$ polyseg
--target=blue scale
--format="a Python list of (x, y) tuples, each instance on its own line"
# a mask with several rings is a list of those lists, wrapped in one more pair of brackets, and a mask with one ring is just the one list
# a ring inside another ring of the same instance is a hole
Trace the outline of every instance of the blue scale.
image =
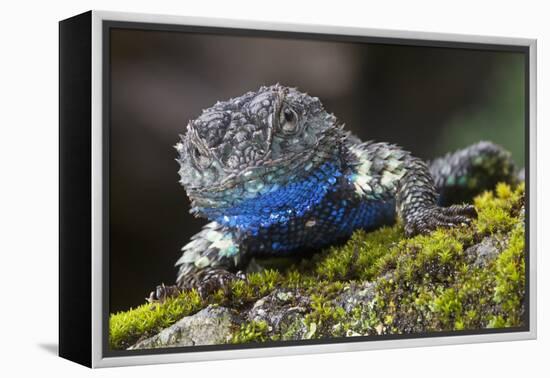
[[(205, 209), (208, 218), (231, 228), (235, 228), (253, 237), (245, 239), (245, 243), (250, 243), (249, 248), (265, 254), (280, 255), (294, 252), (298, 245), (301, 249), (320, 248), (340, 239), (348, 237), (358, 228), (371, 229), (386, 224), (393, 224), (395, 217), (395, 200), (380, 201), (361, 199), (356, 193), (349, 174), (343, 174), (338, 163), (327, 162), (313, 172), (307, 179), (282, 186), (251, 199), (247, 199), (234, 206), (227, 208)], [(351, 200), (342, 198), (356, 198)]]

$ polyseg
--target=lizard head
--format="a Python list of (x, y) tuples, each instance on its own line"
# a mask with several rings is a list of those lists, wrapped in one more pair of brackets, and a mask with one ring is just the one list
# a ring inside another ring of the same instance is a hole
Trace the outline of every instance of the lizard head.
[(241, 202), (259, 197), (305, 174), (313, 166), (321, 164), (332, 156), (342, 135), (342, 131), (334, 116), (326, 112), (318, 98), (310, 96), (295, 89), (277, 85), (262, 87), (257, 92), (249, 92), (239, 97), (218, 103), (202, 112), (200, 116), (188, 123), (187, 130), (175, 147), (178, 152), (180, 182), (184, 187), (192, 203), (191, 212), (209, 217)]

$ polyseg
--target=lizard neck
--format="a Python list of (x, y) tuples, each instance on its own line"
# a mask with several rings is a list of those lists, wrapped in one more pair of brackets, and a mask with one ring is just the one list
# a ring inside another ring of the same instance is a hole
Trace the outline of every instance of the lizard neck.
[(338, 159), (334, 158), (314, 168), (307, 170), (305, 174), (283, 185), (274, 184), (266, 186), (263, 193), (254, 198), (246, 199), (235, 205), (222, 209), (205, 210), (208, 218), (230, 228), (235, 228), (255, 236), (261, 228), (268, 228), (274, 225), (285, 225), (297, 219), (301, 218), (321, 203), (325, 196), (330, 192), (336, 189), (338, 178), (344, 175), (342, 162)]

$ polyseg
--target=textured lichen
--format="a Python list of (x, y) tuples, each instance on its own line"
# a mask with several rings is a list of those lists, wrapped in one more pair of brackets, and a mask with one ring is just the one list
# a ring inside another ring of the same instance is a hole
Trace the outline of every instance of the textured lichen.
[(136, 341), (152, 335), (180, 319), (212, 304), (226, 307), (240, 314), (242, 320), (234, 325), (233, 343), (256, 342), (349, 336), (449, 331), (499, 327), (518, 327), (524, 324), (524, 298), (525, 284), (523, 184), (514, 189), (500, 183), (494, 191), (485, 193), (474, 199), (478, 217), (470, 226), (438, 230), (428, 235), (406, 238), (400, 224), (371, 232), (357, 231), (345, 244), (333, 247), (300, 261), (287, 262), (288, 268), (268, 269), (248, 274), (246, 280), (233, 282), (228, 293), (220, 291), (203, 300), (194, 292), (187, 292), (162, 304), (144, 305), (130, 311), (112, 315), (110, 322), (110, 346), (117, 349), (128, 347)]

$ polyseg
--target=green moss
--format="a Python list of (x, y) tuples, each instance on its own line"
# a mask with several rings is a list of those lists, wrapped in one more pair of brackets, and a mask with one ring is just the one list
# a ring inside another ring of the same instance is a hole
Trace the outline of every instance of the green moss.
[(162, 304), (145, 304), (125, 312), (120, 312), (110, 316), (109, 325), (110, 329), (109, 336), (109, 341), (111, 348), (116, 349), (127, 348), (139, 339), (143, 337), (151, 336), (162, 329), (171, 325), (183, 317), (191, 314), (201, 309), (203, 304), (197, 291), (193, 290), (182, 294), (176, 298), (169, 298)]
[(264, 321), (254, 321), (242, 324), (239, 329), (233, 336), (231, 342), (234, 343), (263, 342), (269, 339), (268, 333), (269, 329), (269, 325)]
[(313, 338), (317, 333), (320, 335), (326, 334), (334, 324), (336, 324), (345, 318), (346, 314), (345, 310), (340, 306), (334, 305), (331, 299), (331, 295), (325, 292), (326, 293), (314, 294), (311, 295), (311, 312), (306, 315), (305, 319), (305, 323), (308, 327), (310, 331), (307, 338)]
[(496, 261), (495, 268), (496, 273), (495, 278), (494, 301), (502, 306), (502, 310), (501, 319), (505, 321), (505, 326), (513, 326), (520, 323), (523, 309), (525, 278), (524, 241), (525, 234), (523, 224), (516, 227), (513, 231), (510, 239), (508, 248), (500, 254)]
[[(405, 238), (401, 224), (367, 233), (359, 230), (343, 245), (329, 248), (307, 259), (292, 262), (285, 270), (268, 269), (247, 275), (247, 280), (231, 282), (228, 294), (220, 290), (202, 301), (196, 292), (187, 292), (162, 304), (141, 306), (127, 312), (112, 315), (110, 321), (110, 343), (113, 348), (126, 348), (139, 338), (148, 336), (172, 324), (182, 317), (193, 313), (210, 304), (218, 304), (245, 314), (257, 300), (279, 288), (293, 290), (308, 298), (306, 312), (301, 320), (296, 321), (278, 335), (267, 322), (248, 321), (238, 326), (231, 341), (237, 343), (296, 338), (293, 332), (301, 331), (304, 338), (462, 330), (492, 327), (514, 327), (523, 325), (523, 304), (525, 285), (523, 201), (524, 184), (514, 189), (500, 183), (494, 192), (487, 192), (477, 197), (474, 202), (479, 216), (470, 226), (437, 230), (428, 235)], [(485, 239), (489, 239), (499, 246), (500, 253), (483, 264), (477, 264), (468, 249)], [(371, 296), (345, 310), (342, 306), (342, 298), (350, 289), (371, 282)], [(296, 306), (295, 299), (289, 299), (288, 306)]]
[(370, 281), (379, 273), (380, 267), (379, 261), (397, 242), (403, 238), (403, 231), (401, 227), (397, 226), (393, 227), (384, 227), (374, 232), (368, 233), (362, 230), (356, 231), (345, 245), (336, 247), (329, 248), (327, 252), (319, 255), (314, 261), (313, 270), (317, 277), (325, 279), (329, 281), (344, 281), (352, 279)]
[[(501, 183), (494, 193), (485, 193), (474, 200), (479, 216), (470, 228), (458, 228), (450, 230), (438, 230), (428, 235), (404, 240), (384, 257), (385, 271), (391, 273), (391, 278), (379, 280), (376, 311), (388, 333), (400, 332), (443, 331), (505, 326), (509, 327), (522, 326), (524, 287), (524, 220), (519, 213), (523, 200), (523, 184), (514, 190)], [(489, 238), (507, 246), (497, 258), (488, 262), (486, 266), (475, 266), (464, 251), (484, 238)]]
[(503, 184), (498, 184), (495, 191), (496, 195), (492, 192), (487, 192), (475, 198), (474, 203), (478, 212), (478, 218), (476, 224), (477, 232), (483, 233), (509, 232), (514, 224), (517, 223), (517, 217), (515, 217), (513, 210), (517, 210), (517, 207), (523, 204), (524, 185), (523, 183), (513, 192), (509, 185)]

